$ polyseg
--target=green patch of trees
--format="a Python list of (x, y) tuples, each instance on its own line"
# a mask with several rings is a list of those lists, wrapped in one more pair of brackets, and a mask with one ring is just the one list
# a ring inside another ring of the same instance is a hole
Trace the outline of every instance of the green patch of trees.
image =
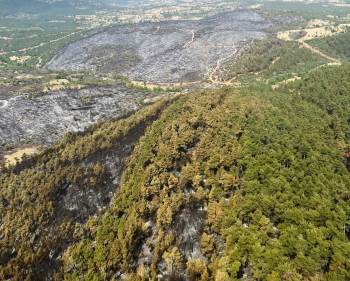
[(337, 34), (333, 36), (329, 37), (314, 39), (307, 42), (311, 44), (316, 47), (322, 51), (330, 55), (331, 56), (348, 62), (350, 59), (350, 31), (345, 31), (347, 32)]
[(272, 38), (256, 42), (245, 52), (238, 59), (232, 66), (227, 68), (227, 77), (230, 78), (235, 77), (245, 84), (251, 85), (252, 81), (259, 80), (268, 81), (273, 84), (280, 81), (293, 77), (297, 75), (302, 75), (315, 68), (323, 64), (327, 63), (327, 61), (319, 56), (304, 48), (299, 48), (298, 43), (296, 42), (287, 42), (277, 39)]

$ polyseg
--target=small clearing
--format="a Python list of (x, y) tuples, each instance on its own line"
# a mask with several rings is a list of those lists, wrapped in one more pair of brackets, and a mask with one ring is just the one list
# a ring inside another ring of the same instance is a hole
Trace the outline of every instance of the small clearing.
[(294, 76), (294, 77), (287, 79), (277, 83), (274, 85), (272, 85), (272, 89), (275, 90), (279, 88), (280, 86), (288, 84), (301, 79), (302, 78), (298, 76)]
[(21, 161), (25, 155), (28, 156), (34, 155), (38, 153), (39, 151), (39, 147), (35, 146), (27, 146), (29, 147), (25, 147), (17, 149), (13, 152), (4, 155), (4, 163), (5, 167), (8, 167), (16, 164), (20, 162), (22, 162)]
[(72, 85), (70, 81), (66, 79), (53, 79), (55, 80), (50, 80), (46, 85), (44, 89), (44, 92), (54, 91), (58, 91), (66, 89), (81, 89), (81, 85)]
[(0, 100), (0, 109), (3, 108), (7, 107), (8, 105), (8, 101), (6, 100)]
[(138, 88), (142, 88), (147, 89), (152, 91), (157, 90), (163, 90), (168, 91), (180, 89), (184, 87), (190, 87), (195, 85), (201, 83), (201, 81), (185, 82), (163, 83), (154, 83), (145, 81), (129, 80), (129, 86)]
[(12, 56), (8, 58), (11, 60), (11, 61), (19, 63), (23, 63), (31, 58), (30, 56)]

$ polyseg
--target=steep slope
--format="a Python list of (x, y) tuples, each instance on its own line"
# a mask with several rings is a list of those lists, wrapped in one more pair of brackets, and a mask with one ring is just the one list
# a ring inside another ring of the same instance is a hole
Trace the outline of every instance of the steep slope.
[[(323, 280), (350, 280), (350, 190), (349, 155), (350, 85), (347, 78), (350, 74), (350, 65), (339, 67), (320, 68), (298, 81), (276, 91), (266, 88), (225, 89), (199, 92), (182, 96), (170, 102), (161, 102), (145, 109), (127, 119), (103, 124), (89, 130), (86, 134), (69, 136), (50, 150), (0, 176), (1, 220), (1, 279), (44, 279), (48, 268), (52, 269), (48, 275), (57, 280)], [(113, 196), (110, 204), (97, 205), (94, 200), (81, 199), (77, 194), (94, 194), (107, 189)], [(134, 150), (122, 154), (123, 158), (129, 156), (122, 172), (114, 168), (120, 151), (133, 135)], [(71, 210), (67, 194), (81, 204)], [(99, 208), (105, 208), (99, 212), (94, 211)]]
[(69, 243), (73, 242), (80, 230), (80, 224), (85, 222), (88, 217), (100, 213), (108, 205), (113, 194), (118, 187), (120, 174), (124, 165), (124, 161), (131, 153), (134, 145), (142, 134), (147, 126), (155, 120), (167, 103), (163, 101), (146, 108), (128, 118), (100, 124), (93, 127), (83, 134), (69, 134), (61, 141), (48, 150), (33, 158), (25, 160), (16, 166), (3, 171), (0, 175), (0, 280), (44, 280), (51, 276), (53, 270), (59, 266), (60, 256)]
[(117, 118), (136, 110), (140, 108), (146, 99), (152, 98), (157, 94), (144, 90), (130, 89), (122, 84), (119, 84), (107, 87), (91, 87), (83, 89), (52, 91), (48, 93), (39, 93), (35, 95), (19, 94), (5, 98), (0, 96), (0, 154), (3, 146), (19, 146), (29, 142), (44, 146), (52, 143), (63, 137), (68, 132), (73, 132), (82, 131), (93, 124), (113, 118)]
[[(77, 280), (81, 278), (101, 280), (153, 280), (158, 278), (165, 280), (348, 280), (350, 270), (349, 191), (350, 179), (338, 142), (348, 142), (348, 119), (340, 117), (349, 114), (350, 96), (344, 94), (342, 87), (349, 88), (340, 78), (350, 74), (349, 66), (314, 73), (288, 90), (296, 94), (246, 91), (239, 93), (229, 89), (211, 93), (200, 93), (185, 97), (167, 108), (142, 139), (130, 159), (122, 178), (121, 188), (114, 198), (112, 208), (102, 217), (90, 220), (86, 228), (89, 233), (86, 238), (70, 249), (65, 256), (65, 271), (67, 280)], [(317, 92), (317, 99), (313, 99), (315, 93), (304, 88), (307, 82), (312, 90), (315, 83), (334, 87), (331, 92), (325, 87)], [(330, 97), (338, 109), (331, 112), (325, 111), (321, 103), (327, 103)], [(333, 126), (334, 118), (338, 120), (339, 127)]]

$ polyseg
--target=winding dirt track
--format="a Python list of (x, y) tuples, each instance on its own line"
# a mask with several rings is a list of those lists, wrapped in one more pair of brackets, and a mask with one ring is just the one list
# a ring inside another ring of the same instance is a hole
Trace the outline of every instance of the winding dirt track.
[(193, 30), (191, 31), (192, 35), (191, 40), (184, 45), (183, 48), (187, 48), (188, 47), (194, 42), (195, 38), (195, 33)]
[[(280, 32), (277, 34), (277, 38), (278, 38), (284, 41), (291, 41), (298, 42), (301, 46), (301, 47), (305, 48), (309, 50), (315, 54), (320, 56), (324, 58), (332, 63), (338, 64), (342, 64), (340, 60), (333, 57), (312, 46), (305, 41), (307, 41), (315, 38), (319, 38), (320, 35), (318, 35), (319, 30), (323, 31), (323, 34), (321, 31), (321, 38), (331, 37), (346, 31), (345, 30), (350, 24), (341, 24), (336, 27), (336, 31), (334, 32), (329, 31), (329, 30), (324, 27), (320, 28), (317, 28), (318, 32), (316, 32), (315, 33), (315, 28), (308, 28), (297, 30), (292, 30)], [(300, 32), (302, 31), (307, 33), (301, 38), (297, 39), (295, 39), (291, 38), (291, 34), (294, 32)]]
[(6, 100), (0, 100), (0, 109), (3, 108), (7, 107), (8, 105), (8, 101)]
[[(222, 81), (219, 79), (219, 75), (215, 75), (220, 69), (221, 68), (223, 63), (227, 60), (234, 56), (237, 52), (237, 50), (235, 46), (217, 45), (209, 45), (209, 47), (213, 48), (224, 48), (231, 47), (235, 50), (230, 55), (224, 58), (220, 58), (216, 63), (215, 67), (211, 70), (209, 70), (208, 74), (208, 78), (211, 83), (214, 84), (230, 85), (234, 84), (231, 82), (235, 79), (231, 79), (226, 81)], [(184, 48), (188, 48), (195, 41), (196, 35), (194, 31), (193, 30), (191, 31), (192, 35), (191, 40), (186, 43), (183, 47)], [(177, 86), (184, 85), (183, 83), (173, 83)], [(200, 82), (199, 80), (198, 83)]]
[(209, 81), (214, 84), (218, 84), (227, 85), (225, 86), (233, 85), (232, 81), (234, 80), (232, 79), (225, 81), (221, 81), (219, 77), (219, 75), (215, 75), (220, 69), (225, 61), (236, 55), (236, 54), (238, 50), (233, 46), (234, 51), (228, 56), (224, 58), (222, 58), (217, 61), (216, 65), (208, 74)]
[[(231, 46), (216, 44), (209, 44), (208, 47), (213, 48), (232, 48), (233, 52), (226, 57), (218, 59), (215, 66), (207, 72), (208, 79), (211, 84), (227, 86), (231, 86), (236, 85), (235, 81), (236, 77), (229, 79), (230, 80), (221, 81), (218, 73), (224, 63), (229, 59), (233, 57), (237, 54), (238, 50), (235, 46)], [(164, 89), (179, 88), (186, 87), (190, 87), (202, 83), (203, 81), (184, 82), (166, 83), (151, 83), (143, 81), (131, 80), (130, 79), (130, 83), (135, 86), (143, 87), (151, 89), (159, 88)], [(192, 37), (187, 43), (183, 45), (183, 48), (187, 48), (191, 46), (196, 39), (196, 34), (192, 29)]]
[[(326, 54), (320, 50), (314, 47), (307, 43), (306, 44), (306, 40), (311, 38), (309, 38), (305, 36), (304, 37), (297, 40), (295, 40), (291, 39), (287, 31), (287, 35), (288, 36), (284, 36), (286, 33), (282, 34), (278, 38), (284, 41), (294, 41), (299, 43), (301, 47), (302, 47), (309, 50), (313, 53), (329, 61), (330, 62), (319, 66), (311, 70), (314, 70), (327, 65), (341, 65), (342, 61), (336, 58), (330, 56)], [(281, 85), (290, 83), (291, 82), (301, 79), (302, 78), (298, 76), (294, 76), (294, 77), (287, 79), (284, 80), (273, 85), (272, 86), (273, 89), (278, 89)], [(337, 32), (331, 35), (330, 36), (334, 36), (335, 35), (340, 33), (343, 32), (345, 27), (350, 26), (347, 24), (342, 24), (337, 27)], [(275, 62), (274, 60), (272, 64)], [(326, 36), (324, 37), (330, 37)]]
[(19, 52), (26, 52), (32, 50), (37, 49), (46, 45), (57, 42), (61, 40), (72, 36), (78, 34), (82, 32), (84, 30), (78, 30), (80, 31), (73, 32), (62, 37), (48, 41), (49, 42), (43, 42), (37, 45), (30, 47), (21, 49), (8, 52), (6, 52), (0, 53), (3, 55), (11, 54)]
[(326, 54), (315, 48), (303, 41), (298, 41), (302, 44), (300, 45), (305, 48), (322, 57), (328, 60), (333, 63), (340, 64), (341, 64), (341, 61)]

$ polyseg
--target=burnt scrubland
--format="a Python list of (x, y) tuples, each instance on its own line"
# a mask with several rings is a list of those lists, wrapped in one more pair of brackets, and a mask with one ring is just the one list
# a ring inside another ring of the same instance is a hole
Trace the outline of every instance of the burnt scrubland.
[[(132, 24), (121, 24), (91, 29), (81, 29), (76, 19), (68, 16), (63, 19), (54, 17), (48, 22), (35, 22), (36, 27), (26, 29), (30, 24), (23, 20), (5, 19), (2, 25), (14, 22), (12, 28), (2, 28), (0, 34), (0, 156), (23, 145), (48, 146), (68, 132), (82, 131), (94, 123), (122, 116), (141, 107), (145, 100), (174, 91), (183, 91), (204, 86), (217, 87), (221, 82), (221, 69), (223, 65), (245, 51), (254, 40), (260, 40), (270, 36), (280, 28), (282, 22), (297, 23), (297, 17), (293, 16), (268, 17), (257, 11), (249, 9), (237, 9), (237, 10), (191, 20), (180, 19), (157, 22), (143, 22)], [(24, 35), (32, 29), (33, 34)], [(70, 26), (73, 19), (75, 27)]]
[(0, 183), (1, 187), (1, 254), (0, 258), (1, 266), (1, 279), (30, 280), (45, 279), (59, 264), (59, 257), (68, 244), (72, 242), (80, 232), (79, 227), (89, 216), (102, 212), (109, 202), (119, 182), (119, 177), (123, 167), (125, 158), (132, 152), (133, 146), (149, 124), (155, 120), (168, 102), (164, 101), (150, 106), (125, 120), (121, 119), (91, 127), (87, 132), (79, 134), (68, 134), (62, 141), (57, 143), (48, 150), (30, 159), (25, 159), (16, 166), (2, 171)]
[(64, 136), (68, 132), (72, 132), (83, 131), (91, 125), (106, 120), (123, 116), (142, 107), (145, 100), (154, 98), (157, 94), (147, 90), (137, 89), (132, 89), (121, 83), (115, 85), (99, 86), (94, 86), (81, 89), (63, 89), (56, 91), (51, 90), (46, 93), (30, 94), (22, 94), (14, 96), (10, 96), (3, 100), (0, 100), (0, 149), (13, 146), (16, 147), (30, 142), (39, 144), (44, 146), (48, 146)]
[(84, 133), (69, 134), (51, 148), (14, 166), (3, 170), (0, 176), (0, 280), (268, 280), (350, 280), (350, 178), (349, 174), (350, 106), (350, 65), (320, 68), (274, 91), (267, 85), (236, 89), (205, 90), (157, 102), (128, 117), (92, 126)]
[(115, 72), (124, 75), (133, 80), (157, 83), (186, 83), (206, 80), (219, 61), (225, 61), (236, 56), (246, 48), (253, 41), (262, 39), (276, 31), (283, 22), (292, 23), (296, 21), (296, 17), (267, 18), (254, 10), (244, 9), (240, 9), (230, 12), (222, 13), (199, 20), (182, 20), (142, 23), (112, 27), (104, 31), (82, 39), (68, 45), (59, 52), (45, 65), (46, 69), (57, 71), (62, 70), (78, 71), (83, 70), (94, 70), (98, 73)]

